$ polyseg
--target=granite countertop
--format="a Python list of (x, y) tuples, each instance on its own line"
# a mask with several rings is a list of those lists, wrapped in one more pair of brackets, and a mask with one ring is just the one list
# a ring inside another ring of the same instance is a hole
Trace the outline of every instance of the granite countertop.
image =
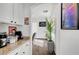
[(10, 52), (17, 48), (23, 44), (27, 41), (29, 40), (28, 36), (27, 38), (25, 38), (21, 40), (14, 42), (16, 43), (6, 44), (8, 45), (2, 48), (0, 48), (0, 55), (6, 55)]

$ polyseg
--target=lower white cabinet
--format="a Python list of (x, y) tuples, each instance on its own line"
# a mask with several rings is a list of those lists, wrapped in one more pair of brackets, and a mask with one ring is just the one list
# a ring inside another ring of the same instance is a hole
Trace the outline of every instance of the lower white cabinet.
[(32, 51), (31, 44), (27, 42), (26, 43), (19, 47), (14, 50), (7, 55), (31, 55), (32, 53)]

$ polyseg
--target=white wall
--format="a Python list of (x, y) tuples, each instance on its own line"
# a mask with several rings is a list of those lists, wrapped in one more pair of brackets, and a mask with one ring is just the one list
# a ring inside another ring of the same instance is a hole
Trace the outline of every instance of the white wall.
[(60, 13), (61, 9), (61, 5), (59, 4), (57, 7), (55, 14), (56, 14), (57, 21), (56, 25), (57, 23), (56, 28), (56, 50), (57, 54), (64, 55), (79, 55), (79, 31), (77, 30), (61, 30), (60, 25), (61, 27), (61, 11)]
[[(37, 33), (39, 27), (37, 26), (38, 24), (36, 22), (33, 22), (31, 23), (31, 36), (32, 36), (34, 33)], [(31, 37), (31, 38), (33, 38)]]
[(60, 33), (60, 54), (73, 55), (74, 55), (78, 54), (79, 56), (79, 31), (77, 30), (61, 30)]
[[(51, 17), (52, 5), (53, 4), (39, 4), (36, 6), (32, 6), (31, 9), (31, 22), (36, 22), (37, 24), (38, 29), (37, 32), (36, 37), (39, 38), (45, 38), (46, 36), (46, 27), (39, 27), (39, 22), (43, 21), (47, 21), (44, 19), (47, 17)], [(48, 11), (47, 13), (42, 12), (45, 10), (49, 10)]]

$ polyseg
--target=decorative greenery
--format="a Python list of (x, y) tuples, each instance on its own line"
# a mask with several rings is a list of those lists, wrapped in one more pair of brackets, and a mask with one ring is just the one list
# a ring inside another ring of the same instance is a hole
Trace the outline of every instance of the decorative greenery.
[(49, 21), (47, 17), (46, 19), (46, 27), (47, 31), (46, 36), (49, 41), (52, 41), (52, 32), (54, 32), (54, 26), (55, 28), (54, 24), (55, 26), (54, 21), (53, 19), (49, 19)]

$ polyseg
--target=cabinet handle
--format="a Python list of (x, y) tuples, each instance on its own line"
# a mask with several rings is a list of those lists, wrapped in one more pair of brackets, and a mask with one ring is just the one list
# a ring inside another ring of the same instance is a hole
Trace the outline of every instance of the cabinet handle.
[(17, 52), (15, 55), (17, 55), (19, 53)]
[(14, 23), (16, 23), (15, 21)]
[(13, 23), (13, 21), (10, 22)]
[(25, 54), (25, 52), (22, 53)]

